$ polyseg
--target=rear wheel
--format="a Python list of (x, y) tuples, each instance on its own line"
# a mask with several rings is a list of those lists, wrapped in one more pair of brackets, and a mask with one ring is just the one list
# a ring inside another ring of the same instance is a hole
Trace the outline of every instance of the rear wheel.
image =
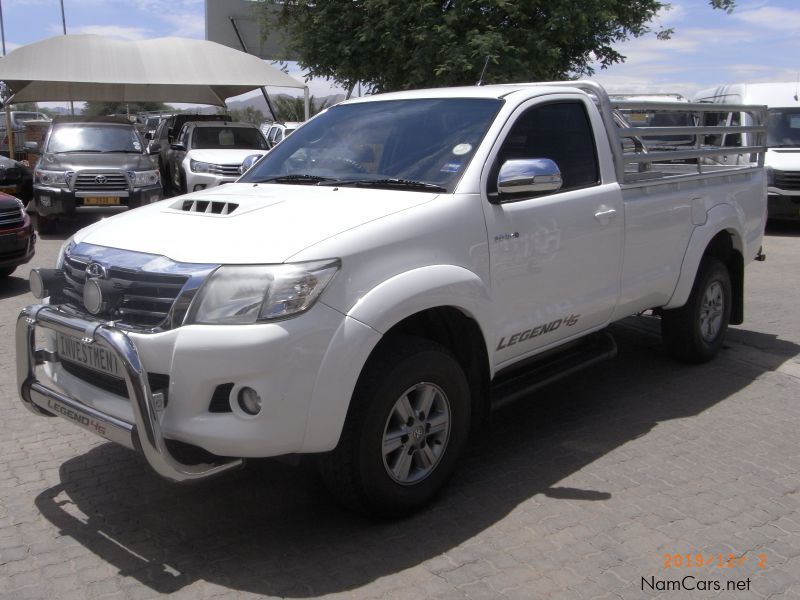
[(335, 450), (319, 458), (320, 473), (333, 495), (346, 506), (382, 517), (399, 517), (423, 507), (439, 492), (456, 467), (457, 460), (466, 443), (470, 420), (470, 392), (464, 372), (453, 356), (442, 346), (422, 339), (398, 338), (386, 342), (367, 363), (354, 393), (350, 410), (339, 444)]
[(685, 362), (698, 363), (706, 362), (714, 357), (721, 348), (727, 331), (732, 305), (732, 287), (729, 273), (725, 264), (715, 257), (705, 256), (701, 261), (692, 290), (686, 305), (678, 309), (664, 311), (662, 315), (662, 339), (669, 353), (674, 357)]

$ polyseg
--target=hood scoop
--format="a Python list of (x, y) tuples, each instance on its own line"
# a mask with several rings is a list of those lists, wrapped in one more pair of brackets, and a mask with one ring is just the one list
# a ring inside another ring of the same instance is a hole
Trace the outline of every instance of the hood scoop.
[(220, 201), (213, 201), (196, 199), (194, 200), (185, 200), (179, 201), (170, 207), (183, 212), (221, 215), (230, 215), (240, 206), (235, 203)]

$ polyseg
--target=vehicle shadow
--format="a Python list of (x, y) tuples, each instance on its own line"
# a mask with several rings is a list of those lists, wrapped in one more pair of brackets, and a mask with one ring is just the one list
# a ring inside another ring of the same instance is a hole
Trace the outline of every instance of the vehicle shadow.
[(0, 278), (0, 300), (6, 299), (22, 295), (30, 291), (29, 283), (27, 277), (27, 271), (24, 265), (20, 265), (9, 277)]
[(796, 221), (784, 221), (768, 220), (766, 227), (765, 234), (768, 236), (800, 237), (800, 222)]
[[(42, 516), (120, 572), (159, 593), (172, 593), (200, 579), (238, 591), (299, 598), (353, 590), (380, 578), (420, 564), (454, 548), (501, 521), (520, 504), (540, 494), (556, 499), (603, 502), (612, 498), (608, 490), (565, 487), (559, 482), (639, 436), (645, 436), (660, 422), (694, 417), (751, 384), (753, 379), (800, 354), (800, 346), (751, 331), (732, 331), (733, 341), (714, 362), (701, 366), (679, 365), (666, 357), (654, 332), (658, 325), (655, 319), (633, 318), (611, 327), (621, 349), (618, 358), (537, 392), (535, 402), (523, 400), (494, 414), (491, 429), (470, 447), (454, 480), (430, 508), (399, 522), (378, 522), (338, 509), (310, 469), (261, 460), (241, 472), (192, 486), (171, 485), (153, 474), (140, 456), (111, 444), (102, 444), (60, 466), (60, 483), (40, 493), (34, 500)], [(737, 338), (749, 346), (767, 349), (758, 363), (742, 369)]]

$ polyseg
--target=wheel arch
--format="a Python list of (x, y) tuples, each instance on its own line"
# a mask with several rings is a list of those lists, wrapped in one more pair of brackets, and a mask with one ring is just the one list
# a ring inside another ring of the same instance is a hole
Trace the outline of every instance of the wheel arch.
[(721, 260), (728, 269), (731, 280), (733, 300), (730, 323), (735, 324), (743, 323), (744, 271), (744, 260), (743, 253), (745, 245), (741, 233), (742, 229), (739, 215), (731, 205), (720, 205), (708, 211), (708, 218), (705, 225), (697, 227), (693, 232), (682, 264), (678, 282), (671, 298), (664, 308), (671, 309), (683, 306), (689, 297), (703, 256), (713, 256)]
[(387, 343), (396, 336), (412, 336), (433, 341), (448, 349), (455, 357), (466, 374), (471, 390), (477, 391), (473, 398), (473, 425), (478, 426), (488, 417), (488, 392), (491, 375), (488, 347), (483, 325), (488, 314), (488, 294), (481, 280), (473, 273), (460, 267), (436, 264), (396, 276), (378, 286), (359, 301), (344, 319), (330, 344), (317, 374), (308, 414), (303, 452), (320, 452), (333, 449), (337, 444), (346, 419), (355, 386), (369, 360), (380, 344)]

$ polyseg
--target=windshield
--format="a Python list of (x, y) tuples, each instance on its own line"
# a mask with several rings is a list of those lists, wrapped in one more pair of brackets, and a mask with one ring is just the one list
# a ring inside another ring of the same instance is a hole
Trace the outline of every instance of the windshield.
[(132, 126), (101, 124), (91, 124), (81, 123), (64, 125), (54, 127), (47, 146), (47, 152), (55, 153), (78, 152), (119, 152), (142, 153), (142, 144), (137, 132)]
[(800, 108), (776, 108), (767, 110), (767, 147), (800, 147)]
[(192, 135), (192, 141), (191, 148), (196, 149), (252, 149), (267, 150), (266, 141), (260, 131), (255, 128), (218, 126), (220, 127), (196, 127)]
[[(272, 180), (283, 184), (291, 177), (294, 183), (308, 184), (355, 181), (379, 184), (386, 181), (395, 188), (399, 182), (410, 182), (451, 191), (471, 159), (502, 103), (499, 99), (436, 98), (429, 99), (392, 100), (346, 104), (333, 107), (296, 130), (239, 180), (254, 183)], [(421, 189), (419, 184), (407, 189)]]

